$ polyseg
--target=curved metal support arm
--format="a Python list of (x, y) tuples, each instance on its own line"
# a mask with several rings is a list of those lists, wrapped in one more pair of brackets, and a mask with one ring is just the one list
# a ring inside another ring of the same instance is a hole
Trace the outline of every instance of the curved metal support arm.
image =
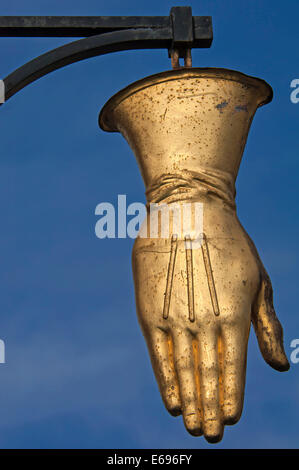
[(186, 65), (191, 66), (191, 47), (203, 48), (211, 46), (213, 36), (211, 16), (193, 17), (191, 7), (172, 7), (169, 17), (56, 17), (0, 17), (0, 36), (10, 36), (14, 35), (23, 36), (53, 36), (58, 35), (69, 36), (73, 34), (87, 34), (89, 37), (75, 41), (52, 50), (30, 61), (7, 76), (4, 80), (0, 80), (0, 104), (6, 101), (23, 88), (46, 74), (65, 66), (81, 60), (113, 52), (136, 49), (142, 49), (167, 48), (172, 59), (172, 65), (179, 68), (179, 58), (183, 56)]
[(49, 73), (72, 63), (89, 58), (119, 51), (137, 49), (167, 48), (171, 46), (172, 39), (172, 35), (169, 28), (155, 30), (147, 28), (147, 29), (128, 30), (102, 34), (75, 41), (48, 52), (36, 58), (22, 66), (10, 74), (3, 80), (5, 89), (5, 102), (23, 88), (36, 80)]

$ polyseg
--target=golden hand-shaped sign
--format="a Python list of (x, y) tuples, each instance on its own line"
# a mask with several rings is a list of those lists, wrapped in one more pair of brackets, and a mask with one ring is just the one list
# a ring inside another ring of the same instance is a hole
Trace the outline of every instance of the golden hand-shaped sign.
[[(122, 132), (135, 153), (145, 184), (148, 203), (148, 215), (133, 248), (133, 268), (138, 319), (147, 343), (153, 367), (163, 400), (168, 411), (174, 416), (182, 414), (186, 428), (193, 435), (204, 435), (209, 442), (218, 442), (222, 438), (224, 425), (236, 423), (241, 416), (245, 382), (247, 346), (251, 322), (255, 330), (262, 355), (269, 365), (280, 371), (288, 370), (289, 364), (284, 351), (282, 329), (274, 311), (271, 282), (252, 241), (239, 222), (235, 205), (235, 181), (252, 119), (257, 108), (271, 100), (272, 90), (264, 81), (246, 76), (238, 72), (219, 69), (180, 69), (149, 77), (131, 85), (111, 99), (105, 106), (99, 119), (103, 130)], [(160, 217), (156, 236), (151, 233), (152, 216), (151, 207), (179, 207), (183, 210), (188, 204), (192, 206), (192, 227), (187, 231), (174, 229), (173, 215), (167, 219), (169, 226), (167, 237)], [(196, 204), (202, 208), (200, 224), (196, 225)], [(202, 229), (194, 232), (195, 225)]]

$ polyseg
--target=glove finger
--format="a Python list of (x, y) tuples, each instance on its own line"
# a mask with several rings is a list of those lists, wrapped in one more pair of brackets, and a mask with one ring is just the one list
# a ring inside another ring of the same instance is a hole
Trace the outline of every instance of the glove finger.
[(174, 356), (174, 361), (179, 383), (180, 394), (182, 405), (182, 412), (185, 426), (189, 433), (193, 435), (198, 436), (202, 434), (199, 400), (199, 393), (196, 381), (196, 374), (193, 341), (190, 334), (181, 332), (173, 334)]
[(243, 406), (245, 382), (246, 370), (247, 347), (250, 327), (249, 321), (248, 324), (244, 323), (227, 328), (226, 325), (221, 329), (221, 334), (218, 347), (223, 379), (223, 392), (222, 407), (224, 424), (229, 425), (237, 423), (241, 416)]
[(181, 405), (178, 382), (173, 363), (173, 350), (171, 338), (163, 331), (157, 328), (150, 332), (146, 337), (148, 347), (154, 372), (157, 380), (162, 398), (166, 408), (172, 416), (177, 416), (181, 414)]
[(199, 352), (199, 364), (200, 390), (203, 413), (203, 421), (204, 435), (208, 442), (214, 443), (219, 442), (222, 438), (224, 429), (220, 406), (219, 381), (220, 377), (218, 351), (217, 333), (213, 328), (208, 328), (204, 331), (202, 331), (198, 334)]

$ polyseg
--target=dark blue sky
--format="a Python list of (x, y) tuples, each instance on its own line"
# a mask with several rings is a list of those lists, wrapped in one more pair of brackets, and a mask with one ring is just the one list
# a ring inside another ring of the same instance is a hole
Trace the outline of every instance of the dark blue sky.
[[(154, 378), (143, 339), (136, 320), (131, 264), (132, 240), (98, 240), (94, 233), (96, 204), (104, 201), (116, 203), (118, 194), (127, 194), (128, 203), (145, 200), (143, 184), (131, 150), (120, 135), (103, 133), (97, 126), (98, 111), (111, 95), (135, 80), (171, 68), (167, 52), (158, 50), (118, 53), (81, 62), (50, 74), (22, 91), (0, 108), (1, 149), (0, 170), (0, 209), (1, 217), (0, 246), (0, 336), (6, 343), (6, 364), (0, 364), (0, 448), (128, 448), (210, 448), (203, 438), (193, 438), (185, 431), (180, 418), (174, 419), (164, 409)], [(284, 328), (287, 356), (291, 354), (290, 341), (299, 337), (298, 301), (298, 250), (299, 226), (297, 214), (298, 186), (298, 126), (299, 106), (290, 102), (290, 81), (299, 77), (298, 58), (298, 1), (259, 0), (241, 1), (237, 0), (181, 1), (177, 5), (192, 5), (194, 15), (213, 15), (214, 41), (211, 49), (193, 51), (194, 65), (232, 68), (267, 80), (274, 89), (274, 102), (256, 112), (237, 181), (238, 215), (254, 241), (273, 282), (276, 309)], [(245, 406), (241, 421), (235, 426), (226, 429), (223, 441), (213, 448), (296, 448), (299, 442), (299, 364), (293, 364), (289, 372), (280, 375), (263, 362), (253, 331), (249, 346)], [(168, 15), (172, 1), (61, 0), (15, 0), (1, 5), (0, 15)], [(13, 70), (35, 56), (69, 41), (64, 39), (28, 39), (0, 38), (0, 77), (4, 77)]]

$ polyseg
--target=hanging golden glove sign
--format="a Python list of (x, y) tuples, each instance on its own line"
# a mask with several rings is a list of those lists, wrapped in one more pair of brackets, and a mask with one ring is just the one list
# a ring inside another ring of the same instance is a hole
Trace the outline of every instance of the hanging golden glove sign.
[[(269, 102), (272, 97), (271, 87), (263, 81), (231, 70), (192, 68), (191, 48), (210, 48), (213, 37), (211, 17), (192, 16), (191, 7), (172, 7), (169, 17), (0, 17), (0, 36), (17, 37), (80, 37), (84, 38), (64, 45), (34, 59), (0, 80), (0, 105), (30, 83), (48, 73), (80, 60), (113, 52), (136, 49), (168, 48), (174, 70), (148, 77), (129, 86), (109, 100), (100, 114), (100, 126), (106, 131), (122, 133), (135, 153), (146, 188), (148, 214), (133, 248), (133, 270), (138, 318), (148, 346), (153, 367), (165, 406), (173, 416), (182, 414), (186, 428), (193, 435), (204, 435), (209, 442), (218, 442), (222, 438), (224, 425), (237, 423), (242, 411), (245, 380), (247, 346), (251, 321), (255, 330), (263, 357), (275, 370), (284, 371), (290, 367), (283, 348), (282, 328), (274, 312), (271, 283), (254, 245), (237, 218), (235, 203), (235, 181), (252, 119), (258, 107)], [(185, 68), (179, 68), (179, 60), (184, 56)]]
[[(145, 184), (149, 215), (133, 248), (133, 269), (138, 319), (149, 349), (152, 364), (164, 403), (168, 411), (174, 416), (182, 414), (186, 428), (192, 435), (199, 436), (203, 434), (209, 442), (218, 442), (222, 438), (224, 425), (236, 424), (242, 413), (245, 380), (247, 347), (251, 321), (254, 327), (262, 355), (268, 364), (280, 372), (290, 368), (283, 347), (283, 333), (273, 307), (271, 282), (252, 241), (238, 220), (235, 203), (235, 182), (251, 122), (258, 107), (272, 100), (272, 89), (265, 81), (231, 70), (212, 68), (180, 68), (151, 76), (132, 84), (111, 98), (100, 113), (100, 127), (106, 131), (122, 133), (134, 152)], [(189, 231), (175, 229), (172, 216), (167, 236), (160, 218), (158, 225), (158, 236), (151, 236), (151, 215), (150, 208), (153, 203), (157, 207), (185, 207), (191, 204)], [(196, 203), (202, 206), (201, 232), (194, 230), (196, 226)]]

